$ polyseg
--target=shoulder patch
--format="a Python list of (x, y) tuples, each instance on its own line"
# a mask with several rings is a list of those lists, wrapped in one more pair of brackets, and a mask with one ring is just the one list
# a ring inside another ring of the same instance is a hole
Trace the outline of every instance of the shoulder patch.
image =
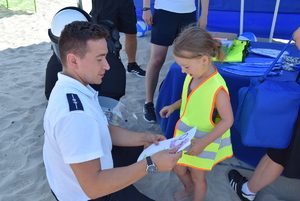
[(66, 94), (68, 100), (69, 106), (69, 110), (72, 111), (80, 110), (84, 111), (83, 105), (82, 104), (77, 94), (67, 93), (69, 94)]

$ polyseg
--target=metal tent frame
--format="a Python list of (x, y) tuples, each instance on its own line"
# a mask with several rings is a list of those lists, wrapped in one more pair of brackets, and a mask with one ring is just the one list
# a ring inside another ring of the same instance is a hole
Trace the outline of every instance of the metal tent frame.
[[(276, 3), (273, 16), (272, 24), (269, 37), (269, 42), (272, 42), (273, 34), (274, 36), (274, 31), (276, 23), (277, 17), (280, 1), (281, 0), (276, 0)], [(241, 0), (240, 13), (240, 36), (243, 32), (244, 16), (244, 0)], [(200, 9), (200, 0), (198, 0), (198, 13)], [(199, 18), (199, 13), (198, 16)]]
[[(273, 34), (274, 36), (274, 31), (276, 23), (277, 17), (280, 1), (281, 0), (276, 0), (276, 3), (273, 16), (272, 24), (269, 37), (269, 42), (272, 42)], [(240, 36), (243, 32), (244, 15), (244, 0), (241, 0), (240, 17)]]

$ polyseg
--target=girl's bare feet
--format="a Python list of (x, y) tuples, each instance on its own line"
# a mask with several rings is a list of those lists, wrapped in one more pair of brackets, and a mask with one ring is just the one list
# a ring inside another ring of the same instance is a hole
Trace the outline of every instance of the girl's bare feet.
[(184, 191), (177, 192), (173, 194), (173, 197), (174, 201), (177, 201), (184, 197), (185, 197), (189, 196), (193, 194), (193, 190), (188, 191), (186, 190), (182, 190)]

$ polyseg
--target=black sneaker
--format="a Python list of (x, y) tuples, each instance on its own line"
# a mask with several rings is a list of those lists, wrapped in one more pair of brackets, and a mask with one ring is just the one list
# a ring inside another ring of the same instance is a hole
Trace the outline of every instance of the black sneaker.
[(244, 194), (241, 189), (242, 189), (243, 184), (247, 182), (248, 180), (240, 174), (237, 170), (234, 169), (229, 171), (228, 176), (229, 182), (231, 186), (237, 194), (242, 201), (253, 201), (255, 197), (255, 195), (249, 194), (251, 195)]
[(128, 63), (127, 68), (127, 72), (130, 73), (134, 74), (139, 77), (145, 77), (146, 71), (140, 68), (140, 66), (135, 62), (133, 63)]
[(154, 108), (154, 104), (152, 102), (148, 102), (150, 103), (145, 104), (143, 109), (144, 117), (144, 118), (147, 122), (154, 123), (156, 122), (156, 116)]

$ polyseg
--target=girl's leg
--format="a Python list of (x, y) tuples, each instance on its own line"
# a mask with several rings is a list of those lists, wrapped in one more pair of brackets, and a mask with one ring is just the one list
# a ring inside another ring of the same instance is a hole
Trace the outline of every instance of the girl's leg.
[(207, 190), (206, 173), (206, 171), (196, 169), (192, 169), (191, 168), (190, 173), (194, 186), (194, 197), (193, 201), (200, 201), (204, 200), (205, 195)]
[(173, 172), (178, 176), (180, 180), (183, 184), (184, 186), (184, 190), (179, 192), (174, 193), (173, 196), (174, 200), (176, 201), (182, 198), (187, 196), (192, 195), (193, 191), (193, 182), (190, 173), (189, 169), (187, 167), (179, 165), (177, 165), (173, 168)]

